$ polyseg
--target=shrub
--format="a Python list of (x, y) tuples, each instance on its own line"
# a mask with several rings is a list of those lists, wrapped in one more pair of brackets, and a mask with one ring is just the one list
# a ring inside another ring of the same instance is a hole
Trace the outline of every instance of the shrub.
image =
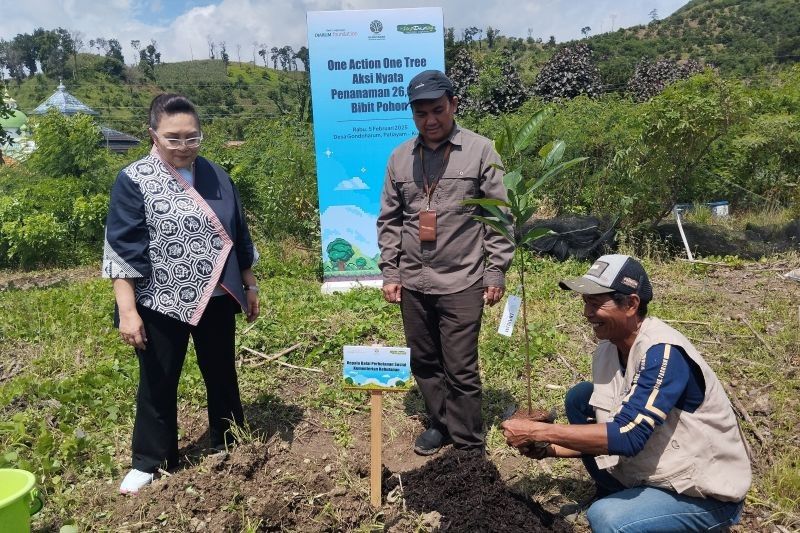
[(540, 71), (533, 88), (535, 94), (547, 100), (559, 98), (573, 98), (582, 94), (595, 97), (601, 93), (602, 84), (599, 72), (592, 60), (592, 51), (586, 44), (578, 44), (565, 47), (556, 52)]
[(67, 232), (65, 226), (58, 221), (52, 213), (42, 213), (28, 215), (20, 220), (2, 223), (2, 235), (8, 244), (7, 255), (8, 259), (24, 268), (30, 268), (43, 264), (51, 263), (53, 257), (58, 257), (62, 249), (67, 242)]

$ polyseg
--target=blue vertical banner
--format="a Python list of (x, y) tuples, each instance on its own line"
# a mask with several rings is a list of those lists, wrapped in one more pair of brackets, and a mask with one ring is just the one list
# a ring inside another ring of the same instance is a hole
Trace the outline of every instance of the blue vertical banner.
[(360, 285), (381, 286), (376, 224), (386, 164), (391, 151), (400, 143), (416, 134), (406, 93), (407, 86), (412, 77), (423, 70), (433, 69), (444, 70), (443, 16), (441, 8), (368, 10), (308, 12), (307, 16), (312, 100), (321, 229), (324, 293)]

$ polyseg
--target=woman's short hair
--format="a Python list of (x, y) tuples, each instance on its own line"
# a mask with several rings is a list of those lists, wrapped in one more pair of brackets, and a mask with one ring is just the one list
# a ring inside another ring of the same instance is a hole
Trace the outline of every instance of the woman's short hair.
[(164, 93), (155, 97), (150, 104), (149, 113), (149, 127), (156, 131), (161, 119), (165, 115), (171, 115), (179, 113), (187, 113), (193, 115), (197, 121), (198, 125), (200, 124), (199, 116), (193, 103), (186, 97), (182, 95), (174, 93)]

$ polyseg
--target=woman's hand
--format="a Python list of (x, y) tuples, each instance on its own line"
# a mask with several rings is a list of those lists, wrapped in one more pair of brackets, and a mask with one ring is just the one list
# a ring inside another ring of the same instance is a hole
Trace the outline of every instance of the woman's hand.
[(258, 292), (251, 290), (246, 290), (245, 293), (247, 302), (246, 316), (248, 322), (252, 322), (256, 320), (260, 313)]
[(138, 312), (134, 311), (126, 313), (120, 315), (120, 321), (119, 330), (122, 340), (126, 343), (138, 349), (142, 350), (146, 349), (147, 338), (143, 322)]
[(258, 290), (258, 286), (257, 281), (251, 269), (249, 268), (241, 271), (242, 279), (245, 287), (246, 305), (246, 317), (248, 322), (252, 322), (256, 320), (260, 314)]
[(145, 350), (147, 341), (146, 334), (143, 322), (136, 308), (134, 292), (134, 283), (132, 279), (118, 278), (113, 280), (113, 287), (120, 317), (119, 331), (123, 342), (141, 350)]

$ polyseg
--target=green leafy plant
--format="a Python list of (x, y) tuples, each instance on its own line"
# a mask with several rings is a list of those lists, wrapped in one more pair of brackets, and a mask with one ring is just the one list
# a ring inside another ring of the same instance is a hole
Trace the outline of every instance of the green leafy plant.
[(534, 165), (523, 166), (523, 160), (528, 157), (527, 152), (543, 122), (550, 114), (549, 108), (537, 112), (515, 132), (506, 121), (504, 130), (495, 140), (495, 147), (505, 164), (502, 170), (512, 169), (503, 176), (503, 182), (507, 192), (508, 201), (490, 198), (468, 199), (463, 204), (480, 206), (489, 216), (473, 215), (474, 218), (493, 228), (515, 245), (515, 255), (514, 259), (520, 279), (521, 289), (523, 329), (525, 342), (525, 363), (527, 386), (527, 411), (532, 412), (531, 371), (531, 351), (528, 327), (525, 282), (525, 256), (522, 246), (552, 232), (545, 228), (525, 229), (525, 224), (534, 214), (537, 208), (536, 198), (547, 184), (561, 176), (570, 168), (588, 159), (582, 156), (563, 162), (566, 143), (560, 140), (553, 140), (542, 147), (536, 155)]

